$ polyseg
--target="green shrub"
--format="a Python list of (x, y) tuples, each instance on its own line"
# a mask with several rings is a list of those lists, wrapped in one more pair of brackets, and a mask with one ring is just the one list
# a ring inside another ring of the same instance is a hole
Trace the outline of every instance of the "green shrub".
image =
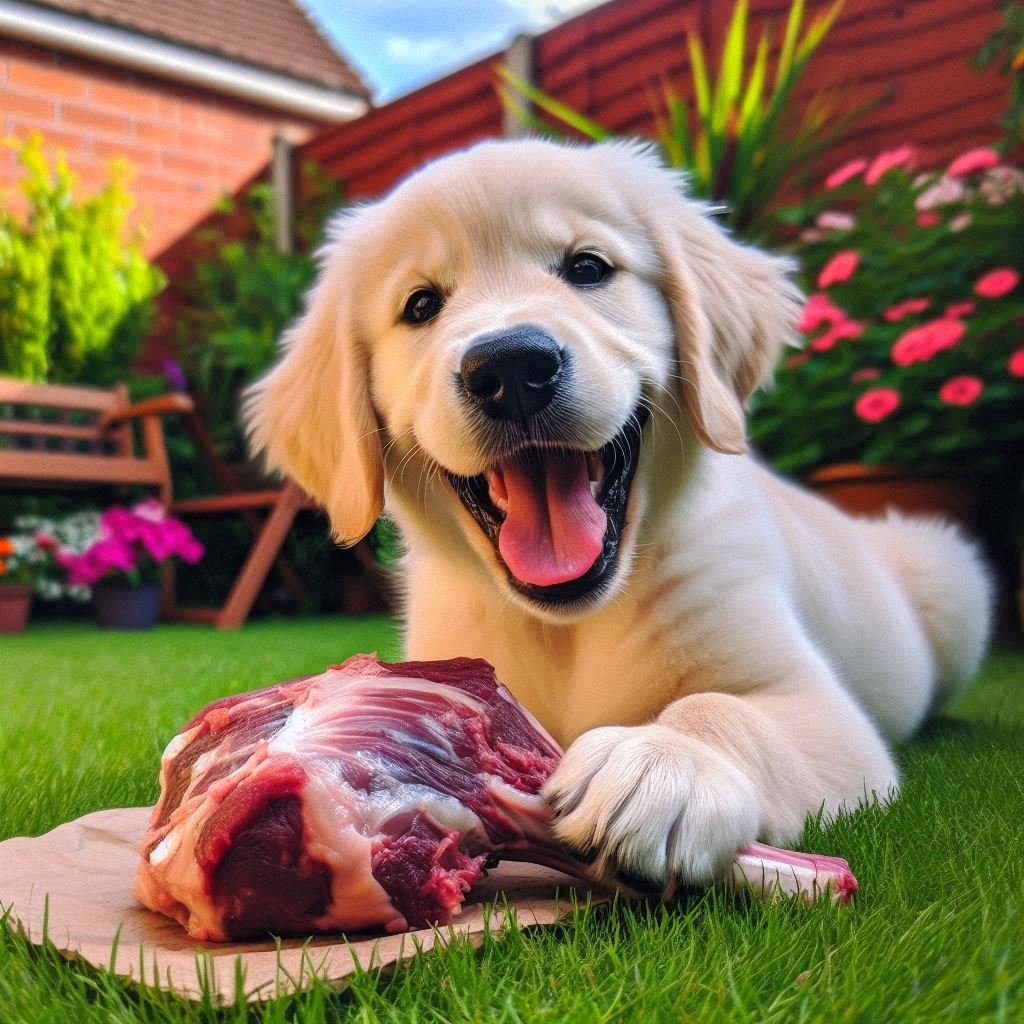
[(801, 230), (800, 254), (808, 300), (800, 327), (808, 339), (804, 351), (787, 357), (777, 373), (774, 388), (756, 398), (750, 425), (753, 442), (779, 469), (801, 475), (829, 463), (895, 464), (920, 471), (999, 471), (1024, 454), (1024, 257), (1024, 172), (1001, 163), (996, 151), (987, 147), (962, 154), (943, 171), (918, 174), (911, 169), (917, 152), (908, 145), (875, 156), (854, 160), (835, 170), (805, 206), (792, 212)]
[(234, 462), (245, 458), (245, 442), (238, 419), (239, 392), (273, 363), (281, 333), (300, 311), (304, 294), (315, 276), (316, 264), (313, 252), (328, 215), (340, 204), (340, 187), (321, 176), (314, 164), (302, 167), (300, 218), (296, 226), (297, 244), (294, 252), (279, 252), (276, 246), (272, 187), (263, 181), (250, 186), (241, 197), (224, 199), (219, 210), (225, 217), (199, 235), (200, 255), (191, 278), (174, 282), (173, 287), (183, 301), (177, 316), (178, 329), (177, 348), (182, 368), (200, 404), (202, 416), (222, 457)]
[(18, 148), (25, 175), (20, 186), (28, 202), (26, 214), (18, 216), (9, 208), (0, 207), (0, 373), (37, 381), (83, 381), (109, 385), (127, 372), (150, 325), (153, 297), (164, 284), (163, 275), (143, 257), (138, 238), (126, 238), (125, 223), (134, 203), (127, 189), (130, 171), (122, 161), (111, 164), (109, 184), (89, 198), (75, 198), (75, 177), (60, 156), (50, 167), (37, 134)]

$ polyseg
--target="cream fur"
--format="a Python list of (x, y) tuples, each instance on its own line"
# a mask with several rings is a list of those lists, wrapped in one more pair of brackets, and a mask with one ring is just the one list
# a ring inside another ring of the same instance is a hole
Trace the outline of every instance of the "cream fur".
[[(635, 146), (566, 147), (536, 142), (485, 144), (427, 167), (383, 201), (348, 214), (335, 227), (307, 313), (285, 338), (283, 359), (249, 396), (248, 414), (255, 445), (326, 505), (339, 536), (351, 542), (367, 531), (384, 502), (405, 536), (406, 652), (413, 659), (480, 656), (569, 750), (547, 788), (561, 837), (619, 867), (658, 879), (706, 880), (723, 869), (736, 847), (759, 836), (780, 843), (798, 836), (806, 816), (891, 798), (899, 781), (887, 744), (910, 736), (931, 708), (966, 684), (982, 657), (989, 626), (989, 585), (975, 551), (950, 528), (911, 520), (856, 521), (768, 473), (745, 450), (743, 403), (790, 339), (800, 296), (786, 278), (787, 264), (731, 241), (650, 154)], [(480, 333), (523, 323), (539, 324), (574, 355), (579, 411), (564, 428), (571, 446), (593, 451), (616, 435), (641, 397), (651, 409), (612, 593), (586, 611), (540, 611), (509, 586), (488, 540), (457, 499), (442, 471), (478, 475), (493, 461), (473, 433), (472, 414), (451, 384), (462, 353)], [(574, 290), (550, 270), (569, 249), (599, 251), (617, 268), (601, 290)], [(447, 302), (435, 322), (412, 328), (398, 320), (408, 295), (427, 284), (443, 289)]]

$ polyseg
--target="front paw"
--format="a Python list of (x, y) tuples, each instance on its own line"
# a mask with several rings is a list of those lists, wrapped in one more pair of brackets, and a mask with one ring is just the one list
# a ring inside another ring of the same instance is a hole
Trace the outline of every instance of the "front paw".
[(583, 734), (572, 744), (542, 792), (553, 809), (552, 829), (561, 843), (585, 854), (596, 854), (598, 871), (642, 877), (662, 886), (674, 878), (684, 883), (706, 884), (723, 875), (738, 848), (756, 839), (759, 825), (758, 803), (753, 785), (727, 758), (711, 747), (662, 724), (636, 727), (600, 727)]

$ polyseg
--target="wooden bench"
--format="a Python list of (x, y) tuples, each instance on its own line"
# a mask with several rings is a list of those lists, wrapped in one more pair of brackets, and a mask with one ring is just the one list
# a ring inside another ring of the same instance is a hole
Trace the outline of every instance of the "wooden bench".
[[(170, 506), (173, 496), (171, 476), (163, 436), (161, 417), (169, 413), (190, 413), (194, 405), (185, 394), (168, 394), (131, 405), (124, 385), (108, 389), (58, 385), (41, 385), (0, 377), (0, 485), (16, 485), (31, 488), (85, 485), (136, 485), (154, 488), (163, 503)], [(133, 424), (140, 424), (141, 446), (136, 452)]]
[[(166, 618), (205, 622), (222, 629), (239, 628), (246, 620), (272, 564), (278, 562), (287, 586), (301, 598), (304, 592), (300, 578), (279, 552), (298, 512), (316, 506), (293, 482), (255, 492), (241, 490), (219, 460), (189, 397), (178, 392), (131, 404), (124, 385), (109, 389), (35, 384), (0, 377), (0, 488), (32, 489), (130, 485), (151, 488), (173, 515), (186, 516), (240, 512), (255, 541), (225, 603), (220, 608), (183, 608), (176, 605), (173, 566), (165, 572), (163, 613)], [(168, 414), (183, 415), (189, 431), (225, 494), (175, 501), (161, 418)], [(138, 450), (132, 424), (140, 427)]]

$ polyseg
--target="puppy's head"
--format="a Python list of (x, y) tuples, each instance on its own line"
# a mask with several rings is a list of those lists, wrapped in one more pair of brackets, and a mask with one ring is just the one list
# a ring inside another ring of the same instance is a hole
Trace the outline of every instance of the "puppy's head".
[(351, 543), (367, 533), (387, 500), (412, 539), (482, 560), (507, 594), (552, 619), (584, 614), (614, 592), (628, 572), (639, 526), (658, 481), (701, 444), (732, 454), (745, 450), (743, 401), (767, 373), (792, 330), (799, 298), (781, 262), (732, 241), (680, 192), (680, 180), (640, 147), (619, 144), (585, 148), (535, 141), (485, 144), (430, 165), (379, 203), (346, 213), (333, 224), (306, 313), (284, 338), (282, 359), (248, 396), (247, 413), (254, 444), (326, 507), (338, 538)]

